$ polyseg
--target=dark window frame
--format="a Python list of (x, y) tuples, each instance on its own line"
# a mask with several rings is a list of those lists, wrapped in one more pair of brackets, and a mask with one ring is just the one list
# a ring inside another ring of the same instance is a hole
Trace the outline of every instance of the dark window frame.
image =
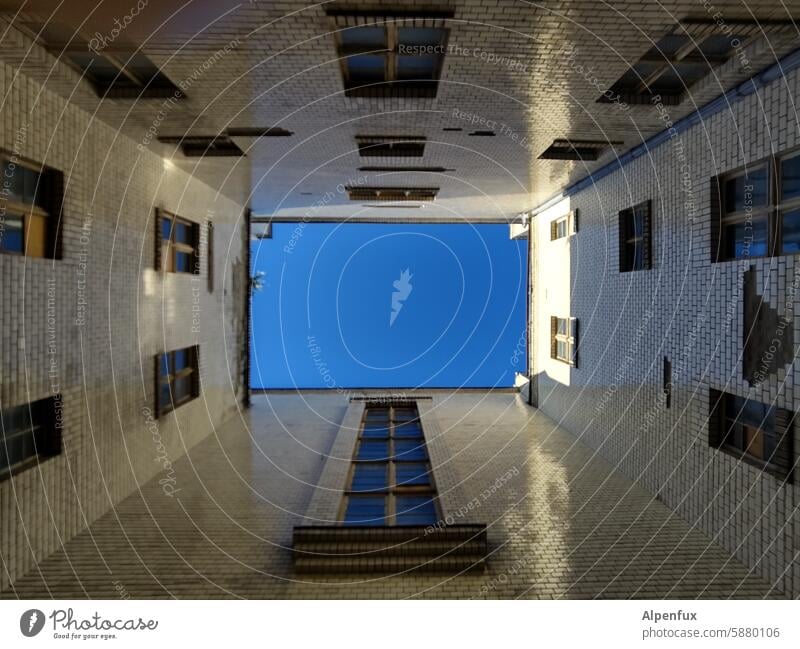
[[(5, 236), (6, 222), (12, 218), (21, 220), (21, 250), (14, 250), (0, 247), (0, 253), (14, 256), (45, 259), (61, 259), (61, 221), (64, 193), (64, 175), (60, 170), (19, 157), (15, 154), (0, 149), (0, 167), (4, 178), (8, 181), (8, 166), (13, 165), (24, 173), (31, 172), (37, 176), (34, 191), (35, 197), (32, 201), (4, 199), (3, 230), (0, 234), (0, 244)], [(37, 252), (30, 243), (30, 233), (36, 221), (43, 230), (42, 238), (38, 240)]]
[[(62, 450), (62, 399), (60, 394), (5, 409), (7, 413), (13, 410), (27, 411), (28, 423), (24, 430), (17, 430), (9, 434), (5, 422), (8, 416), (2, 418), (0, 425), (0, 453), (2, 457), (0, 464), (0, 482), (19, 474), (32, 467), (61, 454)], [(8, 441), (12, 438), (21, 438), (29, 435), (34, 452), (12, 464), (7, 464)]]
[[(795, 413), (791, 411), (731, 393), (711, 389), (709, 393), (709, 424), (708, 439), (709, 445), (789, 484), (794, 483), (795, 454), (794, 431)], [(744, 404), (751, 401), (766, 409), (767, 414), (757, 422), (748, 422), (744, 414)], [(775, 438), (775, 449), (769, 458), (763, 458), (764, 453), (758, 454), (749, 451), (755, 439), (760, 439), (762, 449), (766, 437)], [(741, 401), (743, 405), (739, 407), (736, 401)], [(768, 425), (771, 420), (772, 430)], [(752, 437), (747, 442), (748, 434)]]
[[(550, 340), (551, 344), (550, 353), (551, 359), (559, 361), (576, 368), (578, 367), (579, 322), (577, 318), (571, 317), (565, 317), (551, 316), (551, 333)], [(560, 353), (563, 347), (564, 353)]]
[[(167, 210), (158, 208), (156, 212), (156, 269), (163, 273), (169, 273), (195, 275), (200, 275), (200, 224), (177, 215)], [(176, 224), (184, 225), (190, 229), (192, 241), (191, 245), (184, 242), (175, 242), (174, 240), (177, 229)], [(189, 271), (177, 270), (176, 257), (177, 253), (190, 254), (190, 267)], [(163, 238), (163, 220), (171, 220), (170, 239)], [(165, 256), (170, 255), (170, 262), (165, 264)]]
[(426, 140), (425, 136), (360, 135), (359, 135), (355, 135), (360, 157), (387, 157), (398, 158), (423, 157)]
[[(619, 259), (619, 273), (634, 272), (652, 269), (652, 238), (653, 224), (652, 205), (650, 200), (646, 200), (620, 211), (618, 215)], [(636, 231), (637, 216), (641, 216), (641, 232)], [(640, 249), (641, 255), (636, 254)]]
[[(384, 527), (403, 527), (403, 523), (397, 524), (397, 499), (404, 497), (427, 497), (434, 506), (434, 521), (412, 525), (432, 525), (443, 518), (437, 489), (417, 402), (405, 402), (366, 404), (364, 410), (350, 466), (348, 470), (345, 490), (337, 519), (341, 525), (357, 527), (367, 526)], [(346, 520), (348, 505), (352, 499), (371, 498), (384, 498), (384, 522), (370, 521), (363, 523)], [(386, 483), (383, 488), (357, 490), (353, 488), (353, 480), (359, 466), (385, 466)], [(416, 485), (412, 484), (397, 484), (397, 466), (424, 465), (429, 484)], [(425, 455), (425, 459), (396, 459), (395, 442), (404, 440), (418, 443), (415, 450), (422, 448)], [(385, 457), (359, 459), (360, 448), (365, 441), (386, 441), (388, 451)], [(419, 435), (413, 437), (397, 435), (398, 425), (401, 429), (403, 424), (416, 424), (419, 428)], [(379, 426), (386, 425), (386, 436), (377, 436), (365, 435), (365, 426), (368, 423)], [(387, 410), (387, 418), (374, 418), (369, 415), (382, 410)], [(397, 415), (397, 411), (412, 411), (414, 416), (401, 418)]]
[[(200, 393), (199, 376), (199, 345), (193, 345), (188, 347), (176, 349), (160, 353), (155, 356), (155, 381), (156, 385), (155, 396), (155, 411), (158, 417), (164, 416), (198, 397)], [(177, 380), (190, 377), (190, 389), (188, 393), (175, 400), (172, 386)], [(180, 368), (177, 372), (173, 372), (175, 364), (176, 353), (186, 352), (187, 362), (186, 366)], [(162, 401), (161, 388), (164, 383), (169, 385), (169, 397), (167, 401)], [(165, 375), (162, 371), (164, 357), (167, 358), (169, 372)]]
[[(712, 263), (722, 263), (750, 259), (799, 255), (800, 251), (783, 252), (783, 217), (786, 212), (800, 209), (800, 196), (787, 200), (782, 200), (783, 184), (782, 164), (786, 161), (800, 156), (800, 147), (795, 147), (764, 157), (749, 164), (717, 175), (711, 178), (712, 229)], [(747, 223), (748, 219), (753, 223), (760, 219), (766, 219), (767, 226), (767, 242), (765, 254), (736, 256), (735, 251), (731, 254), (725, 234), (725, 226)], [(762, 169), (767, 173), (766, 184), (767, 199), (765, 204), (728, 213), (726, 183), (743, 177), (749, 178)]]
[[(692, 33), (699, 25), (701, 29), (704, 21), (688, 20), (677, 27), (658, 38), (647, 51), (632, 65), (627, 68), (619, 79), (610, 86), (611, 98), (604, 93), (597, 101), (603, 103), (622, 101), (631, 105), (651, 104), (657, 98), (664, 105), (679, 105), (683, 102), (691, 87), (707, 78), (714, 70), (734, 57), (737, 49), (731, 44), (727, 52), (720, 54), (702, 54), (702, 47), (711, 39), (726, 36), (731, 43), (735, 40), (740, 41), (739, 49), (745, 49), (763, 35), (758, 30), (752, 34), (753, 26), (760, 27), (758, 22), (731, 21), (731, 27), (741, 31), (728, 34), (713, 29), (698, 33)], [(707, 72), (698, 78), (686, 81), (678, 71), (681, 65), (707, 65)], [(657, 84), (658, 80), (675, 72), (681, 81), (681, 88), (677, 91), (659, 90)], [(661, 52), (658, 44), (670, 37), (686, 37), (686, 42), (673, 53)], [(643, 76), (635, 72), (636, 66), (650, 65), (653, 69)], [(632, 76), (631, 72), (636, 75), (636, 79), (630, 86), (624, 83), (626, 76)]]

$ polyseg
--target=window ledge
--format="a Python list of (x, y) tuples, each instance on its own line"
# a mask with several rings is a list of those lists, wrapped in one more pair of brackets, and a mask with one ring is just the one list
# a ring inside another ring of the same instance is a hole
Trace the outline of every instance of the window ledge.
[(394, 573), (402, 571), (443, 572), (459, 572), (483, 569), (488, 549), (486, 524), (465, 524), (459, 525), (403, 526), (294, 526), (292, 556), (296, 573), (337, 574), (366, 573)]

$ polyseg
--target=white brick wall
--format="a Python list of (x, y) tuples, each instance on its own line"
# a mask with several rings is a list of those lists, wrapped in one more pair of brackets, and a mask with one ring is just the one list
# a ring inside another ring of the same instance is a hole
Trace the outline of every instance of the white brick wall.
[[(242, 207), (176, 168), (166, 168), (160, 156), (137, 150), (136, 143), (29, 79), (0, 64), (0, 84), (5, 94), (0, 132), (0, 148), (64, 171), (66, 186), (63, 225), (63, 260), (50, 260), (0, 255), (2, 342), (0, 361), (0, 407), (7, 408), (51, 395), (53, 389), (61, 389), (65, 424), (63, 454), (0, 483), (0, 553), (5, 564), (0, 576), (2, 589), (142, 484), (164, 471), (164, 460), (155, 461), (159, 438), (170, 461), (179, 457), (234, 412), (241, 392), (241, 347), (244, 285)], [(215, 291), (207, 291), (205, 246), (200, 276), (163, 276), (154, 269), (155, 207), (164, 207), (203, 225), (210, 219), (215, 223)], [(200, 343), (202, 397), (158, 421), (158, 433), (146, 427), (144, 408), (153, 409), (154, 355), (160, 351)], [(52, 281), (56, 298), (48, 314), (48, 283)], [(85, 295), (83, 324), (78, 324), (80, 295)], [(52, 316), (54, 341), (48, 337), (48, 316)], [(49, 375), (52, 357), (56, 374)], [(56, 356), (47, 355), (51, 342)]]
[[(536, 285), (535, 324), (538, 328), (537, 362), (540, 408), (674, 509), (787, 594), (800, 594), (800, 566), (795, 557), (800, 548), (800, 518), (796, 509), (800, 491), (800, 471), (795, 470), (795, 485), (780, 485), (775, 478), (707, 446), (708, 387), (775, 402), (777, 406), (800, 411), (800, 368), (794, 365), (782, 372), (751, 392), (742, 377), (742, 274), (752, 263), (758, 270), (759, 287), (765, 283), (764, 298), (783, 315), (794, 272), (800, 270), (795, 256), (711, 264), (710, 259), (710, 177), (800, 144), (791, 98), (797, 98), (800, 75), (796, 70), (755, 94), (742, 99), (586, 189), (565, 199), (560, 209), (580, 209), (580, 232), (568, 243), (568, 259), (556, 274), (547, 262), (551, 250), (564, 244), (545, 240), (548, 212), (536, 215), (539, 253), (533, 277)], [(618, 211), (648, 199), (653, 202), (653, 269), (622, 274), (618, 273)], [(573, 370), (549, 358), (549, 318), (554, 291), (568, 296), (570, 315), (580, 319), (580, 367)], [(672, 359), (674, 386), (671, 409), (666, 410), (661, 400), (663, 355)], [(685, 162), (697, 213), (686, 209), (682, 173)], [(795, 430), (795, 456), (800, 448), (800, 437)], [(797, 342), (800, 320), (794, 320), (794, 335)], [(682, 145), (686, 160), (678, 157)]]

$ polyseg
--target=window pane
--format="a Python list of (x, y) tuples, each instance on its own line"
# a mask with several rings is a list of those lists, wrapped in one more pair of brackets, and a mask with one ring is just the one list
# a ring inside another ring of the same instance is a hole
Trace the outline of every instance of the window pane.
[(159, 404), (161, 409), (171, 407), (172, 400), (171, 397), (170, 386), (167, 382), (161, 384), (160, 388), (159, 397)]
[(642, 270), (644, 267), (644, 246), (642, 241), (637, 241), (632, 244), (628, 244), (630, 250), (632, 265), (632, 270)]
[(6, 252), (23, 253), (23, 219), (21, 215), (6, 214), (5, 219), (1, 221), (2, 227), (0, 230), (0, 249)]
[(175, 241), (189, 245), (193, 245), (194, 243), (192, 235), (192, 226), (176, 220), (175, 227)]
[(765, 166), (757, 169), (752, 169), (745, 175), (730, 179), (725, 182), (725, 197), (726, 213), (744, 211), (747, 206), (756, 206), (765, 205), (767, 201), (767, 171)]
[(177, 373), (179, 371), (188, 367), (189, 363), (189, 355), (187, 349), (181, 349), (173, 352), (173, 371)]
[(567, 344), (563, 341), (557, 341), (557, 358), (565, 360), (569, 360), (568, 357)]
[(762, 431), (758, 428), (750, 426), (744, 426), (745, 440), (745, 452), (756, 458), (763, 459), (763, 438)]
[(350, 81), (354, 83), (373, 83), (385, 80), (385, 59), (383, 55), (359, 55), (348, 58), (346, 63), (349, 74)]
[(422, 56), (404, 56), (400, 55), (397, 59), (397, 73), (398, 79), (405, 80), (431, 80), (435, 78), (436, 67), (437, 63), (437, 57), (428, 55)]
[(672, 57), (685, 45), (689, 42), (689, 37), (685, 35), (675, 34), (669, 34), (658, 40), (655, 45), (647, 52), (646, 56), (655, 56), (662, 55), (666, 57)]
[(357, 459), (362, 460), (384, 460), (388, 458), (389, 452), (389, 446), (387, 441), (362, 440), (359, 445)]
[(368, 26), (363, 27), (355, 27), (346, 29), (340, 32), (340, 38), (343, 46), (350, 46), (371, 48), (378, 49), (386, 47), (386, 35), (384, 27)]
[(394, 433), (395, 437), (422, 437), (422, 432), (421, 428), (417, 422), (413, 422), (395, 426)]
[(424, 444), (419, 440), (399, 440), (395, 442), (395, 459), (402, 461), (410, 461), (427, 460), (427, 455)]
[(398, 30), (398, 43), (404, 46), (425, 46), (438, 45), (442, 43), (444, 34), (444, 30), (437, 28), (404, 27)]
[(412, 408), (396, 408), (394, 412), (394, 421), (407, 421), (412, 420), (416, 418), (416, 410)]
[(727, 258), (740, 258), (766, 256), (768, 247), (767, 226), (766, 217), (751, 221), (753, 223), (741, 222), (724, 226), (724, 237), (726, 254)]
[(397, 486), (409, 486), (430, 485), (430, 478), (428, 472), (427, 465), (423, 463), (395, 463), (395, 470)]
[[(697, 49), (701, 53), (705, 56), (724, 56), (729, 54), (733, 48), (732, 43), (737, 37), (719, 34), (707, 37), (702, 41)], [(745, 40), (743, 37), (739, 40)]]
[(557, 318), (557, 335), (567, 335), (567, 331), (568, 327), (566, 319), (562, 318)]
[(92, 79), (105, 86), (111, 86), (117, 78), (118, 74), (121, 82), (123, 74), (119, 75), (119, 71), (106, 57), (88, 52), (73, 51), (67, 53), (68, 58)]
[(427, 525), (436, 523), (436, 513), (435, 506), (431, 496), (398, 496), (396, 499), (396, 521), (398, 525)]
[(0, 414), (2, 418), (2, 428), (0, 431), (0, 437), (10, 438), (15, 434), (23, 431), (30, 430), (32, 426), (30, 415), (30, 404), (26, 404), (6, 409)]
[(800, 210), (794, 210), (782, 213), (783, 225), (782, 240), (782, 252), (788, 254), (800, 252)]
[(366, 491), (382, 491), (387, 489), (388, 485), (388, 464), (377, 463), (375, 464), (370, 463), (366, 464), (356, 464), (351, 485), (351, 491), (363, 492)]
[(169, 358), (169, 354), (159, 354), (159, 370), (160, 376), (165, 377), (170, 373)]
[(781, 200), (787, 200), (800, 197), (800, 154), (791, 158), (781, 161)]
[(389, 411), (385, 408), (371, 408), (367, 410), (366, 417), (367, 420), (388, 420)]
[(175, 270), (178, 272), (191, 272), (191, 260), (192, 256), (188, 253), (182, 252), (175, 252)]
[(374, 423), (366, 422), (362, 432), (362, 437), (367, 438), (379, 438), (381, 439), (388, 438), (389, 434), (389, 430), (386, 423)]
[(353, 525), (385, 525), (385, 497), (371, 496), (369, 497), (349, 497), (344, 519), (346, 523)]
[(168, 218), (161, 218), (162, 235), (162, 239), (166, 240), (170, 239), (170, 235), (172, 226), (172, 219)]

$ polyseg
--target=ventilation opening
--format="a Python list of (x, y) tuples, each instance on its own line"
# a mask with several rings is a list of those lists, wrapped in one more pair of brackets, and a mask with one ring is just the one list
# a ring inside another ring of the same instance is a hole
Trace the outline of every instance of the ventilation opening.
[(294, 132), (278, 127), (232, 127), (225, 130), (226, 134), (231, 137), (283, 137), (292, 136)]
[(391, 187), (353, 187), (349, 186), (345, 189), (348, 193), (350, 200), (355, 201), (433, 201), (438, 193), (439, 188), (413, 188)]
[(236, 157), (244, 155), (243, 151), (226, 135), (218, 136), (164, 136), (158, 137), (159, 141), (166, 144), (179, 145), (184, 156), (189, 157)]

